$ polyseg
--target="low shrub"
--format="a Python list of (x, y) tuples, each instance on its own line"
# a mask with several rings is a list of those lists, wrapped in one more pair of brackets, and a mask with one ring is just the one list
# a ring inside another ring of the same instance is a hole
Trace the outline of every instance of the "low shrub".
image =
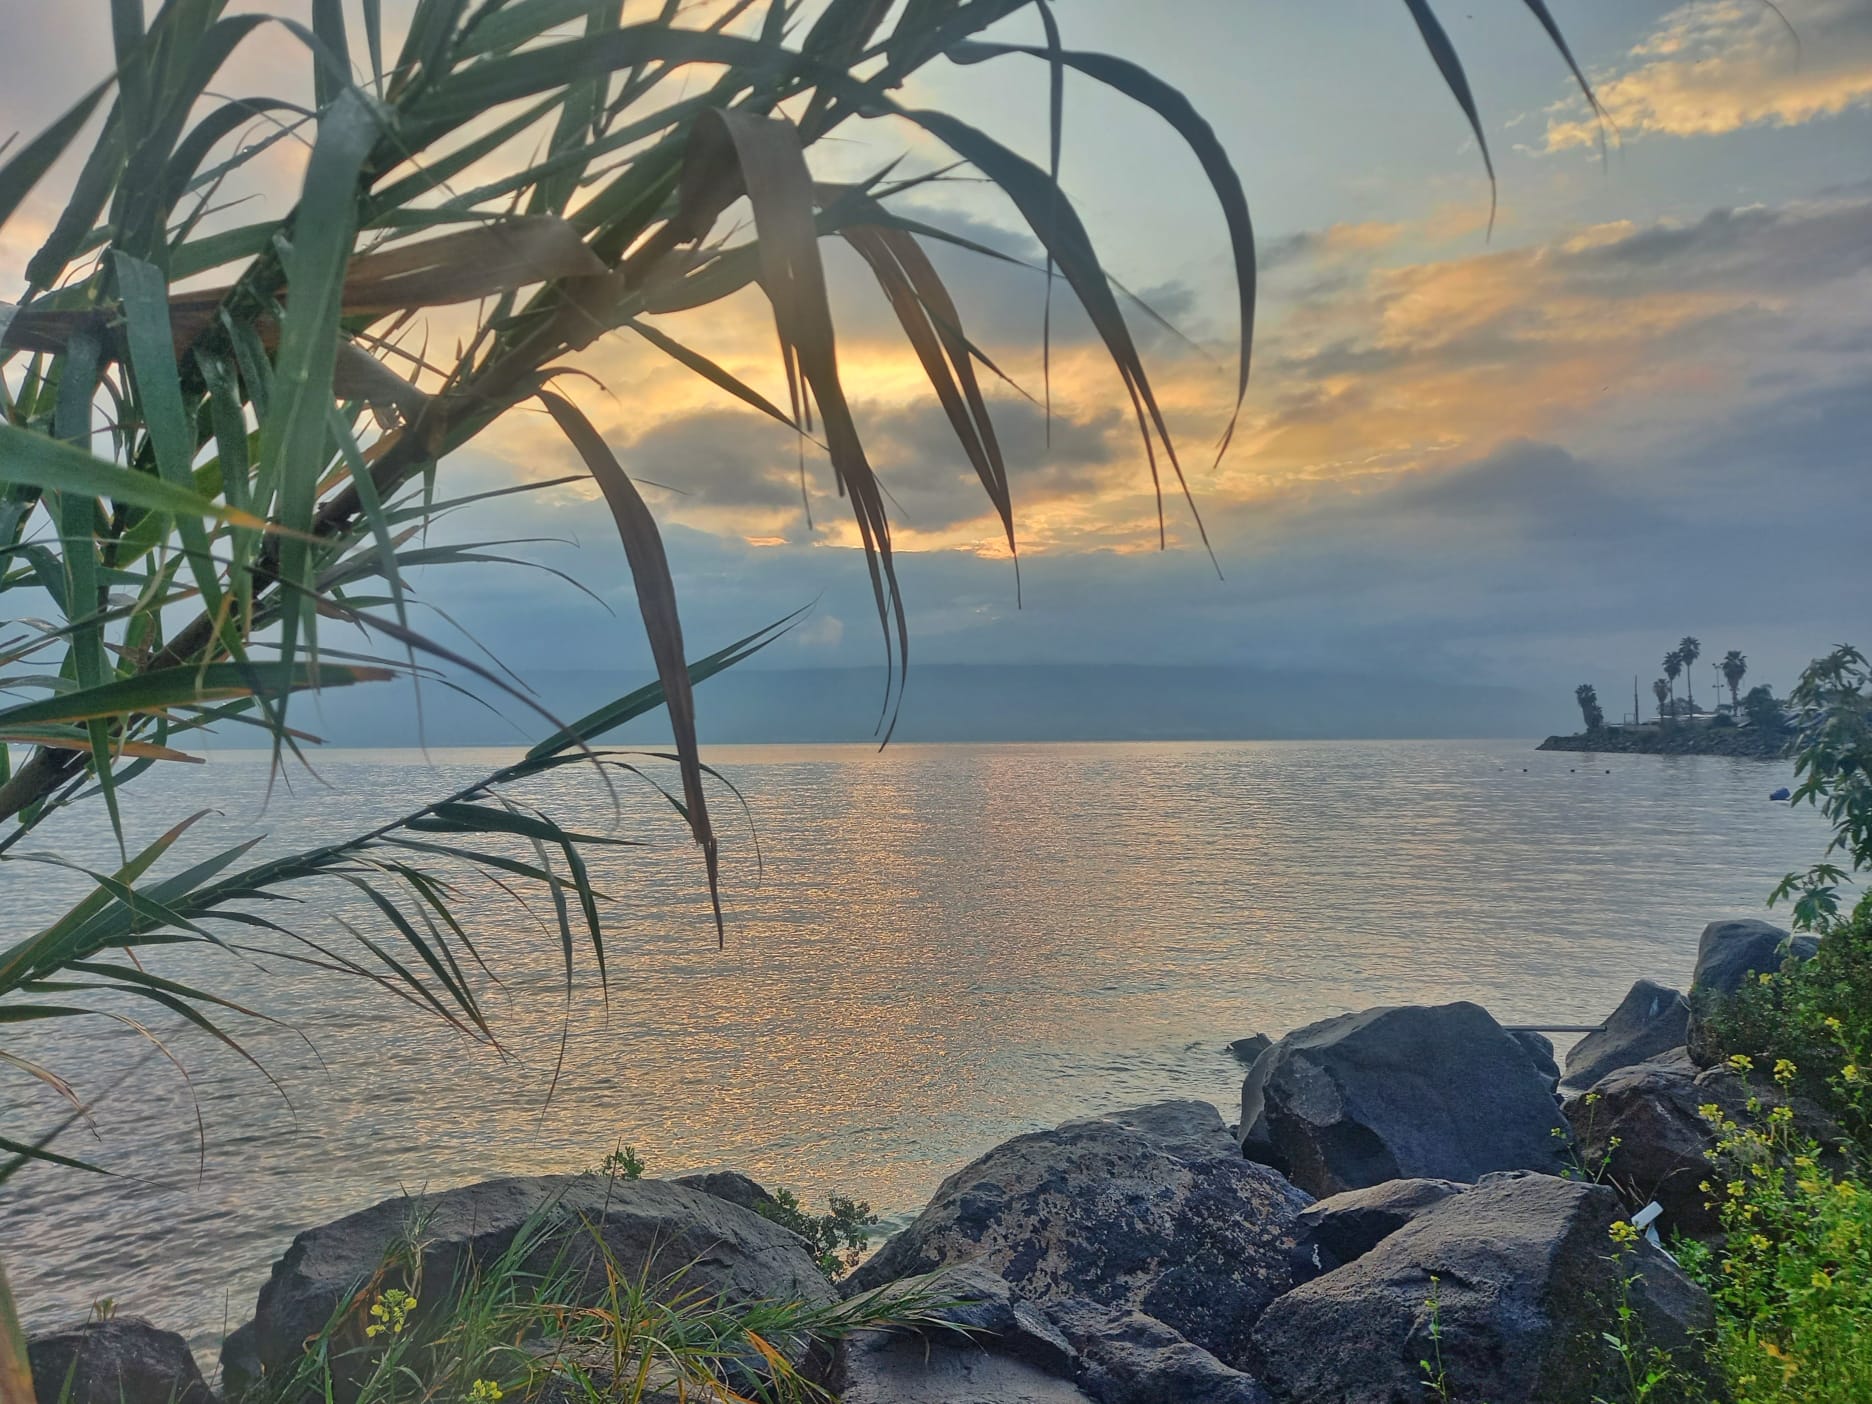
[(822, 1271), (835, 1280), (861, 1263), (870, 1240), (871, 1230), (878, 1222), (869, 1204), (834, 1194), (828, 1196), (828, 1212), (816, 1214), (804, 1209), (795, 1195), (786, 1189), (772, 1191), (772, 1202), (758, 1206), (759, 1213), (805, 1238), (812, 1249)]
[[(1718, 1249), (1691, 1242), (1676, 1248), (1685, 1265), (1709, 1290), (1717, 1306), (1718, 1324), (1712, 1349), (1730, 1384), (1736, 1404), (1852, 1404), (1872, 1398), (1872, 1196), (1872, 1186), (1854, 1172), (1829, 1173), (1821, 1146), (1795, 1134), (1793, 1110), (1784, 1104), (1763, 1110), (1759, 1099), (1750, 1099), (1747, 1122), (1737, 1122), (1712, 1104), (1701, 1109), (1718, 1133), (1711, 1159), (1721, 1171), (1720, 1214), (1725, 1239)], [(1794, 1088), (1799, 1068), (1783, 1059), (1774, 1066), (1773, 1078), (1785, 1091)], [(1753, 1072), (1752, 1060), (1738, 1054), (1731, 1062), (1741, 1075)]]
[[(1814, 957), (1761, 976), (1710, 1013), (1712, 1034), (1738, 1076), (1766, 1068), (1782, 1093), (1808, 1095), (1836, 1120), (1853, 1147), (1842, 1157), (1797, 1131), (1794, 1108), (1750, 1098), (1741, 1121), (1708, 1104), (1700, 1112), (1715, 1129), (1722, 1241), (1718, 1245), (1679, 1244), (1681, 1258), (1715, 1298), (1718, 1323), (1712, 1347), (1737, 1404), (1861, 1404), (1872, 1399), (1872, 1183), (1864, 1173), (1872, 1147), (1872, 893), (1849, 906), (1843, 890), (1872, 868), (1872, 669), (1859, 651), (1844, 646), (1809, 666), (1789, 699), (1799, 730), (1793, 802), (1813, 804), (1835, 831), (1821, 862), (1782, 879), (1769, 903), (1791, 902), (1794, 927), (1820, 936)], [(1756, 725), (1781, 724), (1781, 706), (1759, 687), (1743, 703)]]

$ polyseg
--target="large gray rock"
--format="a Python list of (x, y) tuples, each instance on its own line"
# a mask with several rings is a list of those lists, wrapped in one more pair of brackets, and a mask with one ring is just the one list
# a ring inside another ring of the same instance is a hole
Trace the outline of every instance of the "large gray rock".
[(1660, 1232), (1709, 1238), (1722, 1230), (1713, 1202), (1721, 1200), (1723, 1175), (1707, 1156), (1716, 1143), (1716, 1132), (1700, 1111), (1711, 1104), (1740, 1125), (1763, 1125), (1773, 1109), (1786, 1104), (1793, 1112), (1792, 1130), (1797, 1139), (1815, 1141), (1834, 1165), (1844, 1168), (1849, 1139), (1821, 1108), (1803, 1095), (1787, 1093), (1760, 1072), (1747, 1079), (1723, 1067), (1698, 1070), (1674, 1050), (1658, 1060), (1614, 1071), (1566, 1107), (1576, 1135), (1580, 1162), (1587, 1175), (1613, 1187), (1633, 1212), (1655, 1199), (1663, 1211), (1658, 1224)]
[(1660, 1232), (1704, 1236), (1718, 1232), (1719, 1225), (1702, 1184), (1716, 1180), (1716, 1171), (1705, 1153), (1714, 1145), (1714, 1132), (1697, 1110), (1708, 1099), (1695, 1084), (1696, 1068), (1679, 1063), (1654, 1062), (1615, 1069), (1568, 1105), (1566, 1113), (1575, 1131), (1581, 1164), (1588, 1175), (1614, 1187), (1633, 1212), (1655, 1199), (1664, 1211), (1658, 1226)]
[(1586, 1089), (1614, 1070), (1643, 1063), (1686, 1043), (1690, 1007), (1682, 994), (1677, 990), (1643, 979), (1637, 981), (1599, 1030), (1578, 1041), (1566, 1057), (1564, 1084), (1570, 1088)]
[(1318, 1246), (1316, 1261), (1322, 1270), (1356, 1260), (1429, 1207), (1469, 1188), (1459, 1182), (1437, 1179), (1403, 1179), (1345, 1192), (1316, 1202), (1300, 1213), (1299, 1222), (1305, 1243)]
[(1701, 934), (1688, 1002), (1689, 1013), (1686, 1043), (1692, 1057), (1700, 1066), (1709, 1066), (1720, 1059), (1709, 1024), (1726, 1000), (1735, 995), (1751, 977), (1778, 971), (1786, 961), (1810, 959), (1817, 948), (1817, 938), (1810, 935), (1794, 937), (1785, 929), (1757, 919), (1710, 922)]
[(1160, 1150), (1185, 1160), (1200, 1160), (1238, 1155), (1238, 1147), (1215, 1106), (1209, 1102), (1194, 1100), (1172, 1100), (1113, 1112), (1094, 1119), (1095, 1123), (1117, 1126), (1132, 1132)]
[(1252, 1065), (1262, 1053), (1272, 1046), (1272, 1040), (1266, 1035), (1257, 1033), (1230, 1042), (1227, 1046), (1228, 1052), (1246, 1067)]
[(1052, 1375), (1024, 1361), (998, 1353), (964, 1337), (930, 1338), (864, 1333), (848, 1342), (832, 1387), (840, 1404), (1100, 1404), (1070, 1380)]
[(1556, 1091), (1562, 1076), (1555, 1054), (1553, 1041), (1540, 1031), (1528, 1029), (1516, 1029), (1510, 1034), (1522, 1048), (1548, 1085), (1550, 1091)]
[(883, 1345), (884, 1333), (866, 1332), (837, 1345), (828, 1383), (845, 1386), (847, 1402), (860, 1383), (879, 1398), (888, 1397), (885, 1382), (917, 1399), (932, 1387), (978, 1389), (988, 1380), (997, 1388), (1027, 1375), (980, 1359), (983, 1354), (1019, 1363), (1049, 1379), (1071, 1379), (1098, 1404), (1269, 1404), (1267, 1395), (1251, 1377), (1230, 1367), (1164, 1323), (1142, 1313), (1074, 1297), (1054, 1299), (1043, 1309), (1016, 1296), (1007, 1281), (972, 1263), (886, 1284), (853, 1297), (852, 1306), (879, 1295), (929, 1294), (944, 1300), (930, 1325), (888, 1334), (920, 1338), (934, 1364), (926, 1381), (914, 1368), (915, 1351)]
[(1101, 1305), (1082, 1299), (1070, 1299), (1052, 1304), (1047, 1309), (1080, 1355), (1079, 1384), (1101, 1404), (1269, 1404), (1268, 1394), (1249, 1374), (1233, 1369), (1162, 1322), (1143, 1313)]
[[(1282, 1401), (1397, 1404), (1426, 1398), (1424, 1360), (1440, 1360), (1451, 1398), (1505, 1404), (1589, 1404), (1596, 1396), (1614, 1397), (1624, 1382), (1601, 1334), (1614, 1326), (1621, 1276), (1633, 1276), (1630, 1296), (1644, 1340), (1700, 1370), (1693, 1334), (1714, 1324), (1709, 1301), (1662, 1253), (1642, 1241), (1625, 1259), (1616, 1258), (1609, 1230), (1621, 1208), (1611, 1189), (1546, 1175), (1494, 1175), (1476, 1187), (1431, 1205), (1354, 1262), (1299, 1286), (1272, 1305), (1253, 1331), (1261, 1381)], [(1430, 1340), (1433, 1314), (1441, 1341)]]
[(109, 1319), (35, 1334), (28, 1339), (27, 1354), (37, 1404), (213, 1404), (213, 1397), (183, 1337), (135, 1316), (114, 1316)]
[(852, 1275), (856, 1291), (963, 1262), (975, 1262), (1005, 1278), (1019, 1297), (1042, 1305), (1080, 1298), (1152, 1316), (1230, 1365), (1241, 1367), (1249, 1327), (1267, 1304), (1294, 1282), (1296, 1273), (1295, 1218), (1310, 1200), (1272, 1171), (1241, 1159), (1214, 1108), (1205, 1103), (1172, 1103), (1107, 1118), (1073, 1122), (1006, 1142), (947, 1179), (917, 1218)]
[(775, 1207), (777, 1202), (758, 1182), (741, 1172), (729, 1169), (714, 1169), (670, 1177), (673, 1182), (757, 1212), (764, 1207)]
[(1088, 1398), (1071, 1384), (1080, 1364), (1076, 1352), (1052, 1322), (1033, 1305), (1017, 1298), (1007, 1282), (980, 1266), (968, 1265), (931, 1275), (894, 1282), (855, 1295), (851, 1304), (860, 1306), (867, 1297), (902, 1298), (907, 1295), (941, 1300), (917, 1329), (859, 1332), (837, 1343), (826, 1379), (843, 1404), (928, 1401), (933, 1404), (1012, 1404), (1016, 1401), (1075, 1403)]
[(1546, 1079), (1519, 1042), (1473, 1002), (1444, 1005), (1385, 1007), (1330, 1018), (1288, 1034), (1257, 1061), (1244, 1082), (1241, 1123), (1244, 1155), (1278, 1169), (1309, 1194), (1325, 1196), (1401, 1178), (1438, 1178), (1472, 1182), (1489, 1172), (1513, 1169), (1557, 1171), (1562, 1167), (1568, 1132)]
[(862, 1310), (866, 1305), (911, 1300), (938, 1305), (918, 1307), (923, 1326), (897, 1329), (893, 1334), (915, 1334), (939, 1339), (961, 1333), (994, 1349), (997, 1353), (1019, 1359), (1053, 1375), (1071, 1376), (1077, 1368), (1076, 1353), (1056, 1324), (1037, 1306), (1020, 1298), (1006, 1280), (979, 1264), (964, 1264), (922, 1276), (900, 1279), (854, 1293), (847, 1299), (850, 1310)]
[[(647, 1272), (652, 1283), (667, 1279), (666, 1291), (744, 1302), (766, 1299), (828, 1304), (837, 1298), (799, 1237), (753, 1212), (705, 1192), (670, 1182), (586, 1175), (498, 1179), (422, 1197), (392, 1199), (297, 1236), (262, 1288), (251, 1333), (241, 1337), (244, 1369), (256, 1361), (271, 1372), (298, 1355), (305, 1340), (323, 1328), (390, 1259), (408, 1256), (402, 1245), (413, 1223), (421, 1220), (421, 1299), (432, 1306), (474, 1265), (488, 1263), (510, 1250), (524, 1227), (531, 1233), (524, 1269), (543, 1273), (556, 1265), (569, 1274), (568, 1294), (571, 1300), (597, 1300), (605, 1282), (599, 1241), (628, 1277)], [(406, 1286), (417, 1280), (407, 1262), (393, 1262), (381, 1285)], [(339, 1335), (341, 1346), (361, 1339), (361, 1307), (352, 1310)]]

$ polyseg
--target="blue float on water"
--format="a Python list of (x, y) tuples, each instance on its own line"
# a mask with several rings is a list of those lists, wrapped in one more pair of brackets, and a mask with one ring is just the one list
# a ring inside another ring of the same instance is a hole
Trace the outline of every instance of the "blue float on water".
[(1785, 801), (1790, 799), (1791, 792), (1788, 787), (1783, 786), (1773, 791), (1769, 797), (1771, 801)]

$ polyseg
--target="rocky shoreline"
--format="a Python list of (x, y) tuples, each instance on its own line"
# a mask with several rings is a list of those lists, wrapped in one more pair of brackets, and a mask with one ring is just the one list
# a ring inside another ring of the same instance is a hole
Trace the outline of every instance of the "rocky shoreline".
[(1750, 726), (1720, 727), (1677, 726), (1660, 728), (1607, 728), (1596, 732), (1549, 736), (1537, 746), (1536, 750), (1613, 754), (1705, 755), (1771, 760), (1788, 757), (1793, 737)]
[[(1756, 974), (1809, 951), (1766, 922), (1736, 920), (1705, 929), (1688, 997), (1645, 980), (1559, 1065), (1544, 1036), (1506, 1030), (1475, 1003), (1377, 1008), (1230, 1045), (1248, 1064), (1237, 1127), (1204, 1102), (1178, 1101), (1125, 1110), (1013, 1138), (949, 1176), (919, 1215), (840, 1284), (825, 1278), (803, 1240), (758, 1212), (767, 1192), (731, 1171), (656, 1181), (589, 1175), (501, 1179), (377, 1205), (297, 1235), (260, 1292), (253, 1320), (226, 1338), (219, 1389), (227, 1400), (292, 1370), (309, 1338), (334, 1319), (362, 1340), (366, 1294), (419, 1212), (424, 1225), (410, 1280), (437, 1283), (510, 1251), (525, 1224), (551, 1223), (539, 1250), (570, 1266), (572, 1296), (593, 1288), (606, 1260), (650, 1279), (681, 1265), (685, 1287), (730, 1304), (782, 1300), (824, 1305), (926, 1287), (942, 1304), (917, 1330), (862, 1331), (803, 1355), (816, 1380), (848, 1404), (1286, 1404), (1423, 1399), (1432, 1373), (1448, 1398), (1581, 1404), (1613, 1394), (1620, 1365), (1606, 1333), (1629, 1329), (1717, 1398), (1701, 1344), (1714, 1319), (1708, 1296), (1629, 1218), (1652, 1205), (1660, 1231), (1709, 1238), (1712, 1129), (1701, 1108), (1781, 1105), (1775, 1085), (1715, 1064), (1705, 1027), (1711, 1012)], [(42, 1400), (95, 1404), (144, 1399), (216, 1404), (182, 1338), (130, 1316), (33, 1336), (28, 1350)]]

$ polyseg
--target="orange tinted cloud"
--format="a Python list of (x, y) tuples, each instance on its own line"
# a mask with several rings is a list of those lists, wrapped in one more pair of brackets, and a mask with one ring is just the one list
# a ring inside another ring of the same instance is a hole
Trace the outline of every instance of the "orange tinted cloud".
[[(1627, 139), (1649, 135), (1708, 136), (1754, 126), (1794, 126), (1872, 104), (1872, 7), (1859, 0), (1785, 0), (1779, 9), (1756, 0), (1696, 0), (1666, 14), (1651, 35), (1631, 52), (1629, 68), (1595, 78), (1596, 91), (1619, 134)], [(1602, 132), (1581, 101), (1569, 100), (1548, 111), (1547, 150), (1597, 146)]]
[[(1872, 273), (1872, 202), (1718, 212), (1695, 224), (1611, 224), (1571, 230), (1547, 244), (1413, 263), (1342, 257), (1344, 246), (1411, 248), (1400, 236), (1312, 236), (1293, 258), (1324, 265), (1332, 275), (1270, 297), (1256, 353), (1256, 377), (1233, 451), (1216, 473), (1209, 461), (1231, 401), (1232, 367), (1226, 347), (1207, 357), (1160, 335), (1145, 356), (1205, 518), (1273, 515), (1439, 473), (1517, 439), (1573, 443), (1584, 432), (1666, 438), (1698, 423), (1713, 395), (1736, 407), (1765, 368), (1792, 369), (1792, 326), (1810, 333)], [(819, 448), (805, 446), (807, 511), (801, 500), (798, 438), (630, 337), (609, 338), (585, 360), (611, 393), (569, 382), (635, 475), (673, 490), (649, 490), (660, 519), (757, 545), (856, 546), (857, 536)], [(1040, 408), (984, 376), (1007, 458), (1023, 555), (1156, 549), (1157, 497), (1124, 390), (1100, 345), (1082, 337), (1054, 347), (1051, 446)], [(893, 498), (894, 541), (900, 550), (1006, 555), (1005, 535), (913, 356), (893, 328), (855, 304), (840, 342), (843, 368), (870, 459)], [(766, 306), (753, 293), (722, 306), (658, 321), (783, 405), (786, 395)], [(501, 455), (539, 477), (576, 467), (560, 445), (544, 446), (537, 423), (516, 418), (490, 432)], [(1169, 540), (1194, 550), (1199, 540), (1169, 464), (1158, 460)], [(1040, 384), (1037, 343), (988, 348), (1037, 397)], [(964, 274), (953, 279), (966, 322), (973, 288)]]

